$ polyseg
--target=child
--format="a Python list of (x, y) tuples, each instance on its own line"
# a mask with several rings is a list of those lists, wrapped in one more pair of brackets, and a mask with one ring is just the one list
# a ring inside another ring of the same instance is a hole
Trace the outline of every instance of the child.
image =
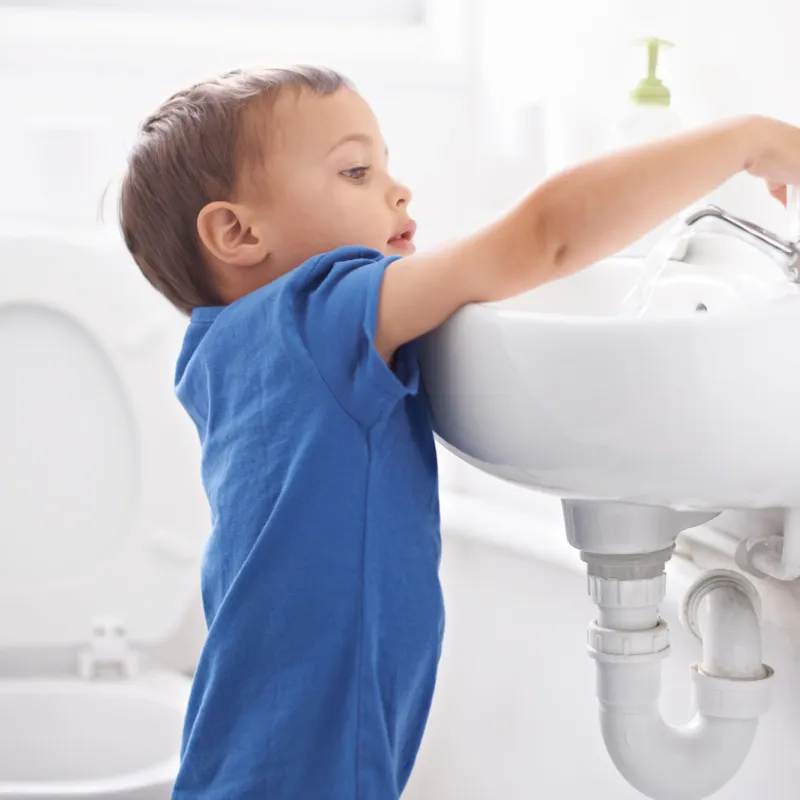
[(505, 298), (583, 268), (613, 253), (744, 169), (767, 180), (774, 194), (783, 199), (786, 183), (800, 183), (800, 130), (773, 120), (747, 117), (580, 166), (543, 183), (499, 220), (464, 240), (415, 256), (409, 190), (389, 176), (385, 144), (372, 110), (346, 80), (328, 69), (301, 68), (233, 72), (175, 94), (143, 124), (122, 189), (120, 213), (126, 244), (147, 279), (190, 319), (176, 373), (177, 395), (196, 425), (202, 442), (202, 475), (214, 523), (201, 572), (208, 635), (191, 692), (174, 797), (210, 800), (396, 800), (404, 788), (417, 754), (431, 704), (445, 616), (438, 578), (440, 540), (434, 443), (413, 342), (468, 303)]

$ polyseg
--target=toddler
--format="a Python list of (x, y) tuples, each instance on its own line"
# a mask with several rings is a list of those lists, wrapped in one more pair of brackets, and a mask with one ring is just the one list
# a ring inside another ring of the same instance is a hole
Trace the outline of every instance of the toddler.
[(202, 474), (213, 524), (202, 567), (202, 593), (208, 628), (188, 707), (174, 798), (213, 800), (398, 800), (414, 765), (431, 705), (444, 626), (444, 611), (438, 576), (440, 537), (434, 440), (413, 342), (468, 303), (499, 300), (581, 269), (619, 250), (741, 170), (765, 178), (781, 200), (787, 183), (800, 183), (800, 130), (770, 119), (742, 118), (583, 165), (545, 181), (502, 217), (468, 237), (428, 253), (415, 254), (410, 190), (390, 176), (386, 144), (370, 107), (347, 80), (329, 69), (298, 67), (231, 72), (176, 93), (142, 124), (121, 191), (120, 216), (127, 247), (146, 278), (190, 319), (175, 375), (177, 396), (197, 427), (202, 446)]

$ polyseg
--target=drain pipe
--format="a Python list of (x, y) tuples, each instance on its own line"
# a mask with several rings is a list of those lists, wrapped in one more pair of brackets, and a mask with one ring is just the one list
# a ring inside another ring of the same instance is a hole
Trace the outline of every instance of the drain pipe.
[[(690, 588), (682, 605), (683, 624), (703, 643), (703, 660), (692, 668), (695, 714), (689, 723), (678, 728), (667, 724), (660, 716), (661, 660), (669, 655), (669, 632), (657, 609), (666, 594), (665, 564), (671, 556), (678, 531), (698, 524), (698, 517), (664, 509), (636, 507), (607, 503), (564, 502), (569, 541), (580, 549), (588, 570), (588, 590), (599, 611), (588, 632), (588, 651), (597, 663), (597, 685), (602, 733), (608, 753), (622, 777), (650, 800), (702, 800), (720, 789), (736, 774), (751, 748), (760, 717), (768, 708), (772, 670), (762, 664), (758, 592), (739, 573), (723, 570), (705, 573)], [(607, 552), (616, 548), (628, 550), (621, 553)]]

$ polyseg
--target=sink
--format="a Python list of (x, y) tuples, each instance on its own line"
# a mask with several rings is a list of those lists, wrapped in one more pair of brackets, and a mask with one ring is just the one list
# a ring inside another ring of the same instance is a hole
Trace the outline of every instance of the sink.
[(502, 302), (468, 305), (422, 341), (421, 364), (438, 441), (465, 461), (497, 477), (568, 499), (611, 500), (686, 510), (741, 508), (800, 507), (800, 290), (770, 266), (753, 257), (746, 265), (670, 263), (657, 285), (651, 304), (642, 316), (618, 316), (622, 302), (642, 274), (642, 263), (632, 259), (609, 259), (579, 273)]
[[(468, 305), (422, 341), (421, 366), (437, 439), (456, 455), (493, 476), (562, 497), (566, 538), (586, 563), (588, 591), (598, 610), (585, 641), (596, 666), (603, 740), (617, 770), (642, 795), (660, 800), (702, 800), (731, 781), (750, 750), (761, 715), (768, 709), (772, 670), (761, 663), (758, 590), (739, 572), (724, 568), (705, 571), (688, 589), (681, 603), (683, 622), (702, 642), (703, 662), (693, 667), (694, 699), (688, 726), (670, 726), (659, 716), (661, 659), (669, 653), (669, 631), (658, 610), (666, 592), (667, 570), (679, 532), (707, 523), (722, 509), (783, 508), (783, 534), (742, 539), (734, 558), (741, 571), (790, 583), (800, 575), (800, 287), (752, 257), (744, 265), (668, 263), (643, 314), (619, 313), (644, 271), (641, 261), (614, 258), (505, 302)], [(707, 635), (692, 625), (692, 609), (705, 600), (704, 625), (713, 612), (719, 618)], [(755, 670), (735, 673), (726, 664), (740, 664), (749, 651)], [(751, 644), (735, 621), (746, 606)]]

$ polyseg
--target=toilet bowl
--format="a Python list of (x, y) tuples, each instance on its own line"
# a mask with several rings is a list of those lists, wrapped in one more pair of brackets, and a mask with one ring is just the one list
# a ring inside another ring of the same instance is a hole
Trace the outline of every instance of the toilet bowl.
[(90, 232), (0, 230), (0, 503), (4, 512), (0, 529), (0, 798), (117, 798), (155, 800), (169, 797), (177, 770), (182, 724), (189, 692), (190, 679), (167, 668), (155, 657), (178, 632), (197, 597), (198, 563), (210, 525), (200, 482), (199, 446), (195, 432), (173, 394), (173, 369), (186, 321), (144, 282), (116, 237)]
[(169, 797), (177, 769), (178, 757), (176, 745), (179, 741), (187, 693), (187, 680), (168, 673), (152, 671), (144, 676), (119, 683), (92, 684), (80, 679), (0, 680), (0, 796), (42, 800), (58, 798), (126, 798), (130, 800), (152, 800)]

